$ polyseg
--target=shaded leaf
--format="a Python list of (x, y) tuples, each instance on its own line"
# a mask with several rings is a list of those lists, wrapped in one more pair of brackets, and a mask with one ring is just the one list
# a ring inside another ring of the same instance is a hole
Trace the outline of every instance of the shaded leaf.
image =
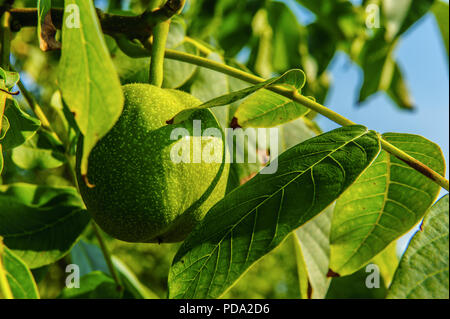
[(331, 222), (333, 210), (331, 206), (323, 212), (295, 231), (301, 248), (310, 287), (310, 294), (309, 298), (316, 299), (321, 299), (325, 298), (330, 282), (330, 278), (327, 277), (329, 267), (330, 249), (329, 237), (331, 226)]
[(96, 144), (112, 127), (119, 117), (122, 111), (124, 100), (118, 77), (116, 73), (107, 48), (92, 1), (86, 0), (68, 0), (64, 2), (66, 8), (63, 19), (62, 41), (63, 43), (59, 67), (58, 80), (62, 95), (70, 110), (74, 112), (74, 116), (80, 130), (84, 136), (83, 151), (81, 162), (81, 175), (87, 175), (88, 159), (91, 150)]
[(422, 231), (418, 231), (414, 236), (401, 260), (389, 292), (388, 298), (406, 299), (449, 299), (449, 198), (447, 194), (436, 203), (426, 215), (422, 224)]
[(95, 271), (88, 274), (80, 278), (80, 284), (79, 288), (64, 288), (59, 298), (66, 299), (120, 299), (122, 296), (122, 292), (118, 290), (117, 286), (112, 278), (99, 271)]
[(377, 135), (361, 126), (349, 126), (332, 131), (311, 139), (294, 147), (280, 155), (278, 159), (278, 171), (271, 175), (263, 174), (267, 168), (248, 182), (228, 194), (209, 211), (203, 220), (194, 230), (183, 243), (174, 259), (169, 275), (169, 298), (215, 298), (221, 295), (256, 261), (281, 243), (287, 235), (322, 211), (341, 195), (370, 164), (378, 153), (380, 148)]
[(341, 277), (332, 279), (326, 298), (327, 299), (384, 299), (387, 293), (387, 289), (382, 276), (380, 279), (379, 287), (369, 288), (367, 287), (366, 282), (367, 278), (371, 273), (366, 271), (365, 269), (362, 269), (349, 276)]
[[(333, 217), (331, 236), (331, 257), (330, 268), (342, 276), (353, 273), (362, 267), (392, 242), (405, 233), (418, 223), (432, 204), (440, 191), (440, 187), (432, 181), (387, 152), (382, 151), (376, 160), (347, 192), (337, 201)], [(406, 134), (388, 133), (383, 135), (386, 140), (420, 161), (440, 174), (444, 175), (445, 164), (440, 147), (420, 136)]]
[(37, 268), (54, 262), (68, 253), (91, 219), (87, 212), (83, 209), (84, 205), (76, 190), (72, 188), (61, 188), (24, 184), (0, 185), (0, 234), (4, 239), (4, 243), (31, 268)]
[[(103, 254), (99, 247), (95, 245), (87, 243), (81, 239), (73, 248), (70, 254), (72, 263), (77, 264), (80, 270), (80, 277), (96, 271), (100, 271), (109, 276), (111, 276), (109, 269)], [(121, 260), (114, 256), (111, 257), (114, 265), (117, 269), (125, 289), (124, 297), (130, 297), (138, 299), (158, 299), (157, 295), (144, 286), (143, 286), (132, 272)]]
[[(184, 63), (176, 60), (164, 59), (164, 69), (163, 88), (178, 88), (185, 84), (194, 74), (198, 66), (188, 63)], [(198, 49), (192, 44), (187, 42), (183, 42), (177, 46), (173, 48), (174, 50), (195, 55), (199, 54), (198, 53)]]

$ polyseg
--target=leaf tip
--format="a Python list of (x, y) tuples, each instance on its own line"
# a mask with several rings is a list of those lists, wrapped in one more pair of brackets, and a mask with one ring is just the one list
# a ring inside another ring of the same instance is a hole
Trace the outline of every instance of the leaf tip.
[(87, 174), (83, 174), (85, 175), (82, 175), (82, 177), (85, 183), (88, 188), (94, 188), (95, 186), (95, 185), (90, 183), (88, 179)]

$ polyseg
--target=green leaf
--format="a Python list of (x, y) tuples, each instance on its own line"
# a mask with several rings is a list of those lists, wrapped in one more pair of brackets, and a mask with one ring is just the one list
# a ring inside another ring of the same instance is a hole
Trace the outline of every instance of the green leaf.
[(412, 239), (407, 249), (400, 262), (399, 268), (395, 274), (394, 279), (389, 291), (388, 298), (403, 299), (449, 299), (449, 198), (447, 194), (436, 203), (426, 215), (422, 224), (422, 230), (417, 232)]
[(330, 282), (330, 278), (327, 277), (329, 267), (330, 247), (329, 238), (333, 209), (330, 207), (323, 212), (304, 225), (299, 228), (296, 232), (301, 249), (305, 265), (308, 278), (310, 292), (308, 297), (314, 299), (321, 299), (325, 298)]
[(197, 107), (186, 109), (178, 113), (174, 118), (169, 121), (172, 124), (177, 124), (189, 118), (195, 111), (208, 108), (227, 105), (235, 102), (247, 97), (261, 89), (263, 89), (273, 85), (284, 85), (288, 86), (293, 89), (297, 89), (298, 83), (303, 83), (305, 75), (304, 75), (303, 71), (296, 69), (288, 71), (279, 77), (273, 78), (253, 86), (237, 91), (221, 96), (204, 103)]
[[(71, 261), (79, 266), (80, 272), (80, 277), (96, 271), (100, 271), (111, 277), (109, 269), (103, 254), (99, 247), (95, 245), (87, 243), (81, 239), (73, 248), (71, 251)], [(119, 259), (112, 255), (112, 260), (114, 265), (117, 269), (125, 289), (125, 293), (124, 297), (130, 296), (130, 297), (138, 299), (156, 299), (159, 297), (143, 285), (139, 281), (129, 268)]]
[(80, 288), (64, 288), (59, 298), (66, 299), (120, 299), (122, 296), (122, 292), (118, 291), (116, 284), (112, 278), (99, 271), (95, 271), (88, 274), (80, 278)]
[(385, 37), (388, 42), (392, 42), (396, 38), (403, 34), (407, 30), (424, 15), (428, 12), (435, 0), (424, 0), (420, 1), (408, 0), (383, 0), (382, 2), (383, 14), (385, 19), (386, 29), (386, 33)]
[(292, 148), (279, 156), (277, 173), (269, 175), (264, 173), (267, 167), (251, 180), (228, 194), (207, 213), (204, 219), (194, 230), (183, 243), (174, 259), (169, 275), (169, 298), (215, 298), (221, 295), (255, 262), (280, 244), (288, 234), (321, 212), (347, 189), (373, 160), (380, 150), (378, 135), (361, 126), (349, 126), (332, 131), (311, 139)]
[[(198, 68), (198, 69), (191, 85), (190, 90), (191, 94), (199, 99), (200, 101), (205, 102), (219, 96), (229, 93), (229, 85), (227, 76), (221, 73), (205, 68)], [(222, 128), (228, 127), (228, 118), (229, 106), (224, 106), (219, 108), (214, 108), (211, 110), (215, 115)], [(212, 52), (207, 57), (207, 58), (220, 63), (225, 63), (223, 58), (217, 52)]]
[(386, 287), (389, 287), (392, 281), (394, 275), (399, 263), (399, 259), (397, 255), (397, 241), (394, 241), (380, 253), (372, 259), (372, 262), (378, 265)]
[[(122, 112), (124, 100), (119, 80), (107, 48), (92, 1), (86, 0), (66, 0), (65, 5), (65, 11), (63, 19), (62, 42), (62, 50), (59, 68), (58, 79), (63, 98), (74, 115), (77, 125), (84, 136), (83, 153), (81, 161), (81, 175), (87, 175), (88, 159), (91, 150), (96, 144), (113, 126)], [(79, 17), (77, 14), (74, 8), (79, 8)]]
[(1, 141), (5, 151), (6, 150), (12, 149), (23, 144), (34, 135), (40, 126), (40, 121), (22, 111), (18, 104), (16, 100), (6, 99), (5, 115), (8, 119), (10, 126), (9, 130), (5, 133), (4, 137)]
[(431, 10), (435, 17), (441, 32), (442, 39), (446, 49), (447, 53), (447, 57), (448, 59), (449, 51), (449, 4), (442, 1), (435, 1), (434, 5), (432, 6)]
[[(262, 258), (252, 266), (226, 294), (221, 297), (221, 299), (299, 299), (300, 293), (299, 280), (297, 266), (297, 259), (298, 241), (292, 232), (279, 246)], [(303, 283), (307, 285), (307, 279)]]
[[(178, 88), (184, 85), (194, 74), (198, 66), (188, 63), (186, 63), (174, 60), (164, 59), (164, 69), (163, 88)], [(187, 42), (183, 42), (177, 46), (173, 48), (174, 50), (195, 55), (198, 55), (198, 49), (192, 44)]]
[(365, 42), (359, 62), (364, 72), (364, 80), (360, 92), (358, 102), (361, 103), (367, 100), (367, 98), (379, 91), (386, 91), (396, 105), (403, 109), (412, 109), (414, 106), (409, 91), (403, 78), (402, 72), (399, 66), (394, 59), (393, 54), (395, 47), (395, 43), (386, 43), (384, 39), (384, 34), (380, 28), (373, 38)]
[[(3, 260), (3, 265), (6, 272), (6, 276), (14, 298), (17, 299), (39, 299), (39, 294), (38, 289), (32, 274), (30, 270), (21, 259), (5, 246), (0, 248), (0, 256)], [(0, 245), (3, 245), (1, 241), (0, 239)], [(3, 250), (3, 254), (1, 254), (2, 248)]]
[(0, 67), (0, 88), (6, 89), (9, 90), (16, 85), (17, 82), (19, 81), (20, 77), (19, 73), (12, 71), (7, 71)]
[(51, 7), (51, 0), (38, 0), (37, 3), (37, 12), (38, 16), (37, 23), (37, 36), (39, 40), (40, 45), (42, 48), (42, 40), (43, 42), (42, 35), (42, 26), (44, 23), (45, 18), (48, 12), (50, 11)]
[(35, 169), (49, 169), (62, 166), (66, 160), (64, 153), (64, 147), (54, 139), (52, 135), (46, 131), (41, 130), (22, 145), (12, 150), (12, 159), (15, 164), (21, 168), (30, 170)]
[(366, 284), (367, 277), (370, 275), (370, 272), (366, 272), (366, 269), (362, 269), (349, 276), (341, 277), (332, 279), (326, 298), (327, 299), (385, 299), (387, 292), (386, 286), (383, 280), (383, 277), (380, 278), (380, 284), (379, 288), (368, 288)]
[[(168, 88), (178, 88), (182, 86), (191, 79), (198, 67), (195, 65), (174, 60), (164, 59), (164, 70), (163, 87)], [(171, 21), (168, 37), (166, 44), (166, 48), (191, 54), (198, 55), (198, 50), (196, 46), (184, 40), (186, 35), (186, 26), (184, 21), (181, 18), (177, 17)], [(149, 68), (144, 69), (148, 75)]]
[(53, 263), (68, 253), (91, 219), (84, 209), (83, 203), (75, 188), (61, 188), (23, 184), (13, 184), (0, 186), (0, 234), (4, 239), (4, 243), (31, 268), (36, 268)]
[(272, 127), (289, 122), (295, 119), (305, 115), (309, 112), (308, 108), (276, 93), (266, 90), (262, 90), (255, 93), (240, 105), (235, 114), (239, 127)]
[[(214, 98), (228, 93), (228, 83), (227, 76), (221, 73), (211, 70), (204, 68), (199, 68), (191, 86), (191, 94), (196, 97), (203, 102), (205, 102)], [(218, 53), (212, 52), (207, 57), (207, 58), (216, 62), (224, 63), (223, 59)]]
[[(382, 151), (376, 160), (347, 192), (337, 201), (333, 218), (331, 234), (331, 256), (330, 269), (342, 276), (353, 273), (362, 267), (392, 242), (408, 231), (419, 222), (436, 198), (440, 190), (439, 186), (400, 160), (386, 152)], [(406, 134), (388, 133), (383, 135), (386, 140), (420, 161), (440, 174), (444, 175), (445, 164), (440, 147), (420, 136)]]
[(3, 140), (6, 135), (6, 134), (10, 127), (10, 125), (9, 121), (5, 115), (4, 115), (1, 120), (2, 120), (0, 134), (0, 141)]

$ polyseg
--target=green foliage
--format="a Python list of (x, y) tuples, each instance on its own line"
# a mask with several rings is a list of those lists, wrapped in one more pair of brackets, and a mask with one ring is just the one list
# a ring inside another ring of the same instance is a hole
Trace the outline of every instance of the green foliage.
[[(330, 268), (341, 275), (347, 275), (356, 271), (367, 263), (393, 241), (405, 233), (421, 220), (425, 213), (434, 202), (439, 192), (439, 186), (383, 150), (378, 158), (337, 202), (333, 217), (331, 236), (331, 257)], [(405, 134), (388, 133), (383, 135), (384, 138), (408, 153), (412, 154), (421, 161), (441, 174), (445, 174), (445, 164), (440, 147), (420, 136)]]
[[(382, 91), (403, 111), (416, 108), (395, 52), (398, 44), (422, 17), (434, 14), (448, 58), (448, 4), (438, 0), (396, 1), (302, 0), (190, 0), (181, 14), (171, 18), (164, 61), (151, 61), (151, 50), (159, 43), (152, 34), (169, 12), (151, 11), (148, 0), (102, 2), (103, 10), (93, 7), (100, 2), (85, 0), (15, 0), (13, 11), (1, 0), (0, 53), (0, 249), (0, 296), (19, 298), (127, 298), (138, 299), (171, 298), (448, 298), (448, 195), (434, 203), (442, 187), (448, 190), (443, 155), (438, 145), (420, 136), (396, 133), (380, 134), (355, 124), (322, 105), (334, 85), (329, 76), (330, 65), (338, 52), (345, 55), (362, 70), (362, 84), (356, 101), (362, 103)], [(222, 137), (212, 139), (222, 152), (222, 163), (173, 163), (170, 158), (171, 147), (212, 146), (193, 131), (192, 119), (202, 119), (202, 128), (221, 128)], [(278, 153), (260, 141), (248, 128), (278, 129)], [(64, 288), (67, 264), (78, 264), (81, 277), (80, 288)], [(423, 219), (420, 231), (415, 234), (402, 258), (397, 251), (397, 241)], [(150, 88), (150, 63), (164, 69), (162, 89)], [(318, 113), (346, 127), (323, 133), (315, 120)], [(380, 288), (369, 288), (367, 265), (375, 264), (380, 272)], [(170, 140), (174, 128), (186, 128), (191, 139)], [(370, 27), (370, 4), (379, 10), (380, 26)], [(229, 166), (225, 138), (231, 137), (235, 148)], [(296, 13), (298, 9), (312, 18), (307, 23)], [(90, 216), (109, 234), (99, 233)], [(273, 164), (279, 167), (275, 174), (266, 174)], [(155, 241), (183, 243), (154, 245)], [(255, 158), (254, 162), (239, 160)]]
[(304, 142), (284, 153), (278, 159), (279, 170), (274, 174), (270, 175), (259, 174), (244, 185), (227, 195), (224, 199), (211, 209), (200, 224), (183, 243), (175, 258), (169, 277), (169, 297), (180, 298), (218, 297), (228, 289), (250, 265), (277, 246), (289, 233), (300, 226), (319, 213), (334, 201), (370, 164), (379, 151), (379, 142), (376, 134), (359, 125), (335, 130)]
[(32, 274), (31, 274), (30, 270), (20, 258), (16, 256), (13, 252), (3, 245), (0, 239), (0, 241), (0, 251), (0, 267), (2, 267), (2, 263), (6, 273), (6, 277), (11, 290), (12, 294), (15, 299), (39, 299), (39, 292), (38, 290)]
[[(70, 110), (74, 113), (74, 117), (80, 130), (84, 134), (83, 153), (81, 169), (83, 175), (87, 175), (88, 159), (89, 153), (98, 141), (110, 130), (121, 114), (124, 100), (120, 87), (119, 80), (115, 72), (104, 38), (100, 31), (99, 24), (92, 2), (87, 0), (76, 1), (77, 8), (84, 14), (79, 14), (79, 22), (76, 14), (70, 10), (66, 10), (63, 19), (63, 44), (58, 79), (62, 95)], [(65, 5), (75, 4), (74, 0), (68, 0)], [(84, 66), (79, 68), (73, 66)]]
[(448, 194), (436, 203), (427, 214), (424, 219), (421, 226), (421, 230), (415, 234), (410, 243), (407, 250), (401, 260), (389, 292), (388, 298), (415, 299), (449, 299), (449, 199)]
[(9, 221), (0, 223), (0, 234), (4, 239), (5, 245), (9, 248), (31, 268), (36, 268), (53, 263), (68, 253), (79, 236), (86, 226), (90, 219), (82, 204), (81, 199), (74, 188), (59, 188), (22, 184), (0, 186), (0, 216), (2, 221)]

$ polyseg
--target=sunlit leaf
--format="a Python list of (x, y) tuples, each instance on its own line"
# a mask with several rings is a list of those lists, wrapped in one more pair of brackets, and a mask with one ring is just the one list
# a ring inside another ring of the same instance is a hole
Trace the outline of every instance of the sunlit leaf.
[[(366, 264), (392, 242), (408, 231), (419, 222), (436, 198), (440, 189), (438, 185), (389, 153), (382, 151), (376, 160), (347, 192), (337, 201), (333, 217), (331, 236), (331, 257), (330, 268), (341, 276), (350, 274), (356, 271)], [(440, 147), (420, 136), (405, 134), (389, 133), (382, 135), (385, 139), (431, 168), (444, 176), (445, 164)]]
[(4, 247), (0, 238), (0, 258), (3, 260), (0, 260), (0, 267), (3, 265), (10, 288), (13, 295), (14, 299), (39, 299), (39, 292), (32, 274), (30, 270), (21, 259), (5, 246)]
[(259, 174), (245, 184), (231, 192), (208, 212), (204, 219), (194, 230), (183, 243), (175, 258), (169, 274), (169, 298), (214, 298), (221, 295), (256, 261), (281, 243), (287, 235), (322, 211), (328, 206), (348, 188), (373, 160), (378, 153), (380, 148), (377, 135), (361, 126), (349, 126), (332, 131), (311, 139), (292, 148), (280, 155), (278, 159), (278, 169), (275, 174)]
[(87, 175), (88, 157), (92, 149), (96, 144), (112, 127), (119, 117), (122, 111), (124, 100), (118, 77), (116, 73), (106, 45), (92, 0), (66, 0), (65, 5), (66, 9), (63, 17), (62, 44), (61, 58), (59, 64), (58, 80), (62, 95), (70, 110), (74, 112), (74, 116), (80, 130), (84, 134), (83, 153), (81, 164), (81, 175)]
[(401, 260), (387, 298), (406, 299), (449, 299), (449, 198), (447, 194), (434, 205), (425, 217), (421, 227), (423, 229), (415, 234)]
[(288, 71), (284, 74), (278, 77), (270, 79), (256, 85), (215, 98), (197, 107), (186, 109), (178, 113), (174, 118), (169, 121), (172, 124), (177, 124), (189, 118), (191, 114), (201, 109), (209, 108), (226, 105), (230, 104), (245, 98), (254, 93), (260, 90), (268, 87), (274, 85), (284, 85), (288, 86), (293, 89), (296, 89), (299, 85), (299, 83), (303, 83), (305, 77), (303, 71), (295, 69)]

